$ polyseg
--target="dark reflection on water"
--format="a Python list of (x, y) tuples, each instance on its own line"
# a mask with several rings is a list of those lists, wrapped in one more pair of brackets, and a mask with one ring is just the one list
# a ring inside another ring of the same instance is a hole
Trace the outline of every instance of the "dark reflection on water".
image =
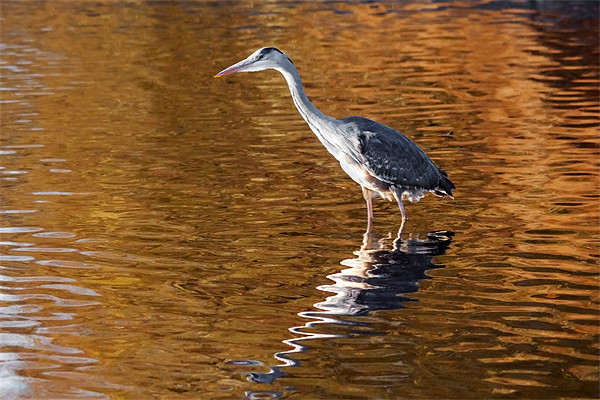
[[(292, 350), (275, 353), (274, 357), (284, 363), (269, 367), (268, 373), (248, 372), (248, 380), (258, 383), (271, 384), (277, 379), (286, 376), (284, 368), (299, 366), (300, 362), (292, 355), (311, 351), (307, 341), (341, 338), (351, 338), (358, 335), (383, 335), (387, 333), (374, 330), (371, 325), (359, 318), (373, 312), (404, 308), (403, 303), (418, 301), (406, 295), (417, 291), (421, 280), (431, 278), (425, 274), (427, 270), (445, 267), (431, 262), (434, 256), (443, 255), (450, 244), (454, 233), (447, 231), (439, 231), (426, 234), (426, 239), (412, 238), (403, 240), (399, 234), (396, 239), (386, 238), (378, 238), (375, 232), (365, 234), (361, 248), (355, 252), (356, 258), (343, 260), (341, 264), (346, 268), (337, 273), (326, 276), (336, 284), (318, 286), (320, 291), (336, 293), (313, 306), (321, 311), (305, 311), (297, 315), (310, 320), (301, 326), (292, 327), (288, 330), (299, 337), (282, 341), (291, 346)], [(255, 398), (270, 393), (275, 399), (282, 396), (282, 392), (247, 392), (248, 397)], [(343, 326), (346, 333), (327, 333), (330, 325)], [(248, 366), (258, 363), (250, 361), (231, 361), (227, 364)], [(346, 343), (351, 346), (351, 341)]]

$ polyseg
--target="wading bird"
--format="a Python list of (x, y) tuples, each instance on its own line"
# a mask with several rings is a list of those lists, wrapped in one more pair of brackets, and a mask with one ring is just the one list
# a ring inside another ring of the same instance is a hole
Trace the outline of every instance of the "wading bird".
[(360, 185), (367, 204), (368, 223), (366, 232), (370, 232), (373, 220), (373, 198), (379, 196), (390, 201), (397, 200), (402, 216), (402, 228), (407, 219), (402, 200), (407, 199), (412, 202), (419, 201), (427, 191), (442, 197), (452, 197), (452, 190), (456, 187), (449, 179), (446, 173), (437, 167), (420, 147), (403, 134), (381, 123), (359, 116), (353, 116), (338, 120), (324, 114), (311, 103), (305, 93), (298, 71), (289, 57), (275, 47), (265, 47), (258, 50), (245, 59), (219, 72), (215, 77), (219, 77), (239, 72), (252, 72), (270, 69), (274, 69), (280, 72), (286, 80), (294, 103), (300, 114), (323, 145), (339, 162), (343, 170), (356, 182)]

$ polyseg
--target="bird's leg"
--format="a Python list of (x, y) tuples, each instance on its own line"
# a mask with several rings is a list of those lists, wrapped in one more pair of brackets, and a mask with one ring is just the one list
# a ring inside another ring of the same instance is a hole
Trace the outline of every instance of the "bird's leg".
[(373, 219), (374, 221), (373, 211), (372, 196), (372, 192), (371, 190), (364, 187), (360, 187), (362, 188), (363, 196), (365, 198), (367, 205), (367, 220), (368, 218), (367, 231), (365, 232), (370, 233), (371, 231), (372, 225)]
[(407, 220), (403, 219), (397, 235), (397, 239), (401, 241), (404, 231), (406, 223), (406, 221)]
[(397, 190), (398, 189), (393, 189), (392, 192), (399, 206), (401, 212), (402, 218), (402, 222), (404, 225), (404, 222), (408, 220), (402, 201), (402, 193)]

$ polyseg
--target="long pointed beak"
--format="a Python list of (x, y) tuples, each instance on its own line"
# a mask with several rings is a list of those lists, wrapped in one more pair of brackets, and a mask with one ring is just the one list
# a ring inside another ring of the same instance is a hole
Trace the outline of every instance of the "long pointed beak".
[(243, 72), (245, 67), (249, 62), (245, 59), (223, 70), (214, 76), (215, 78), (220, 77), (238, 72)]

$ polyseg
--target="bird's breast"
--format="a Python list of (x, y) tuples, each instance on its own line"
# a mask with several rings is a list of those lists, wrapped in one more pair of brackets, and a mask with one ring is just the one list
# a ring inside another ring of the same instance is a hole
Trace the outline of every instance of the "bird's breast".
[(390, 191), (390, 184), (382, 181), (373, 176), (360, 162), (358, 162), (348, 155), (344, 155), (339, 159), (342, 169), (356, 182), (363, 187), (379, 194), (383, 199), (392, 200), (393, 196)]

